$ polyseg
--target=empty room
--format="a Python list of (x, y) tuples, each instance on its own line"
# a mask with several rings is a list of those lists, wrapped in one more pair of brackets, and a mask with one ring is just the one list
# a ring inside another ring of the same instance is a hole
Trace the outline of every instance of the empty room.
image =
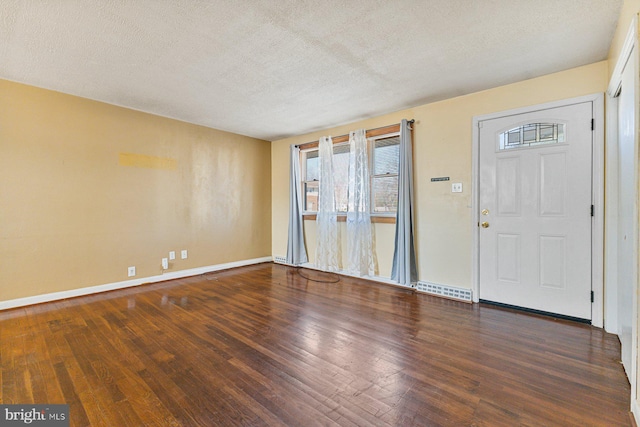
[(367, 1), (7, 0), (0, 2), (0, 426), (635, 426), (640, 414), (638, 358), (640, 57), (638, 47), (640, 0), (427, 0)]

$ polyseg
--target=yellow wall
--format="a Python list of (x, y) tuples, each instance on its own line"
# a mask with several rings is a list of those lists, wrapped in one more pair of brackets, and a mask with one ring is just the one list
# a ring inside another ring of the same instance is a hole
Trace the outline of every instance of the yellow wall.
[[(169, 272), (267, 256), (271, 250), (270, 143), (263, 141), (176, 121), (59, 93), (0, 80), (0, 269), (0, 301), (127, 280), (127, 266), (137, 266), (137, 278), (161, 275), (161, 260), (172, 250), (177, 251), (177, 259), (171, 262)], [(188, 249), (188, 259), (180, 260), (181, 249)]]
[(640, 0), (624, 0), (619, 17), (615, 33), (610, 47), (608, 59), (609, 61), (609, 76), (611, 75), (621, 52), (624, 42), (632, 20), (636, 16), (640, 10)]
[[(472, 251), (471, 198), (472, 117), (484, 114), (605, 91), (609, 74), (607, 60), (597, 63), (546, 76), (422, 106), (331, 129), (272, 142), (273, 255), (286, 255), (288, 210), (288, 145), (316, 140), (323, 135), (341, 135), (358, 128), (373, 128), (398, 122), (403, 118), (416, 120), (414, 135), (414, 158), (416, 211), (416, 246), (420, 280), (467, 288), (471, 288), (471, 255)], [(393, 225), (377, 224), (377, 229), (384, 228), (386, 232), (378, 232), (377, 245), (381, 276), (388, 277), (393, 249), (393, 233), (385, 229)], [(463, 193), (450, 193), (451, 182), (463, 182)], [(306, 224), (306, 234), (310, 243), (314, 243), (313, 228)], [(430, 177), (449, 176), (450, 182), (430, 182)]]

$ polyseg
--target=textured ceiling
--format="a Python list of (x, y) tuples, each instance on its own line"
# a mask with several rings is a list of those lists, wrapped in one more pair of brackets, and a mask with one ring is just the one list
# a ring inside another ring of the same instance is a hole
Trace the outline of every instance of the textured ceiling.
[(0, 78), (16, 81), (267, 140), (304, 133), (579, 66), (606, 59), (622, 0), (325, 0), (321, 1), (281, 0), (264, 1), (252, 0), (1, 0), (0, 5)]

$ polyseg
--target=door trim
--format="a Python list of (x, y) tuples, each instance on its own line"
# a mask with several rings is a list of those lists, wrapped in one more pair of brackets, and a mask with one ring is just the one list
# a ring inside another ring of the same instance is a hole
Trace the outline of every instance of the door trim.
[(592, 164), (592, 201), (595, 207), (592, 223), (592, 288), (594, 295), (594, 301), (592, 305), (592, 325), (603, 328), (604, 290), (603, 269), (604, 249), (603, 245), (604, 233), (604, 112), (604, 97), (603, 93), (599, 93), (569, 99), (482, 115), (473, 117), (472, 151), (472, 220), (471, 224), (473, 232), (472, 247), (472, 279), (473, 301), (479, 303), (479, 211), (479, 140), (480, 136), (479, 125), (483, 121), (513, 115), (587, 102), (591, 102), (593, 106), (593, 115), (595, 122)]

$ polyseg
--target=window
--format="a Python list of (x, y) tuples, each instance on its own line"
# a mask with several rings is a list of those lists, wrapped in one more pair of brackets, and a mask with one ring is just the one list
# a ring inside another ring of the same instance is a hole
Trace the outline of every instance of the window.
[[(395, 214), (397, 209), (399, 154), (399, 133), (394, 133), (368, 138), (369, 148), (369, 162), (371, 198), (371, 213), (380, 215), (389, 214)], [(308, 213), (318, 212), (318, 190), (319, 168), (318, 147), (302, 150), (304, 211)], [(339, 213), (347, 213), (348, 194), (349, 143), (334, 143), (333, 150), (334, 181), (335, 189), (336, 208)]]
[(304, 161), (303, 162), (303, 187), (304, 195), (303, 200), (304, 202), (303, 211), (316, 212), (318, 209), (318, 201), (319, 189), (318, 185), (319, 173), (319, 153), (317, 149), (316, 150), (308, 151), (302, 153)]
[(398, 180), (399, 158), (399, 136), (391, 136), (391, 137), (375, 139), (371, 141), (372, 147), (372, 166), (370, 173), (372, 177), (371, 194), (372, 206), (373, 212), (379, 213), (390, 212), (396, 212), (398, 200)]
[(520, 148), (546, 144), (561, 143), (565, 142), (565, 125), (554, 123), (531, 123), (507, 131), (500, 134), (500, 150), (504, 150), (516, 148)]

